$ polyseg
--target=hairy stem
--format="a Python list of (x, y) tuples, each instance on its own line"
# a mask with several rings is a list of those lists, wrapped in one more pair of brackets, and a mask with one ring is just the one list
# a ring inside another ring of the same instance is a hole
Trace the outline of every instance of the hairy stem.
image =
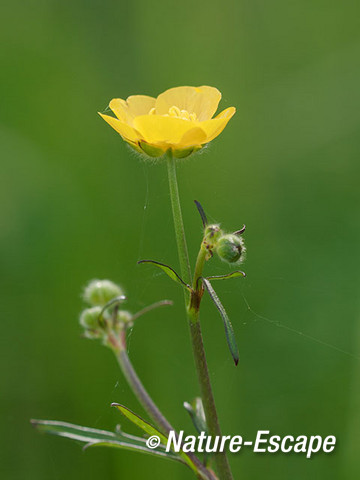
[[(188, 291), (184, 289), (187, 316), (190, 330), (194, 359), (209, 433), (212, 436), (221, 436), (221, 432), (218, 419), (207, 363), (202, 337), (201, 328), (199, 317), (199, 310), (202, 294), (201, 278), (206, 256), (206, 252), (202, 246), (197, 259), (193, 281), (193, 291), (190, 298)], [(178, 250), (181, 274), (184, 281), (189, 284), (191, 283), (191, 272), (183, 222), (177, 181), (175, 160), (170, 152), (167, 155), (167, 162), (170, 193), (174, 222), (175, 232)], [(214, 455), (214, 459), (218, 475), (220, 480), (233, 480), (233, 478), (228, 460), (225, 452), (219, 452)]]
[(164, 434), (170, 433), (168, 432), (175, 429), (171, 425), (161, 412), (152, 399), (140, 380), (127, 354), (126, 350), (122, 349), (117, 353), (117, 359), (120, 367), (129, 385), (143, 407), (150, 417)]
[[(187, 246), (182, 216), (178, 187), (175, 161), (172, 156), (171, 151), (167, 155), (167, 160), (170, 195), (175, 228), (176, 238), (180, 268), (182, 278), (187, 284), (191, 284), (191, 271)], [(184, 300), (188, 300), (187, 296)]]

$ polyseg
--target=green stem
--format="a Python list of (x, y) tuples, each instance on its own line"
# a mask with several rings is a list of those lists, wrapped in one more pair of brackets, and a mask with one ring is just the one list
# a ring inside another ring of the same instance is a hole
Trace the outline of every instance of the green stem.
[[(207, 363), (202, 337), (201, 327), (199, 317), (199, 309), (203, 290), (201, 282), (202, 273), (206, 257), (206, 252), (202, 245), (198, 255), (193, 282), (193, 292), (190, 299), (187, 290), (184, 289), (186, 308), (190, 330), (194, 358), (201, 394), (208, 428), (210, 436), (221, 436), (221, 431), (218, 419)], [(167, 162), (171, 201), (174, 220), (175, 233), (177, 242), (180, 266), (182, 278), (186, 283), (190, 284), (191, 280), (191, 272), (183, 222), (177, 182), (175, 161), (170, 151), (167, 153)], [(225, 452), (219, 452), (214, 455), (215, 463), (218, 475), (220, 480), (233, 480), (233, 478), (228, 460)]]
[(182, 278), (187, 284), (191, 284), (191, 271), (185, 233), (182, 216), (178, 187), (176, 171), (176, 165), (171, 153), (170, 149), (167, 158), (168, 174), (172, 209), (175, 228), (176, 238), (181, 274)]
[(174, 429), (158, 408), (146, 390), (139, 378), (127, 354), (126, 350), (121, 349), (116, 355), (120, 367), (129, 385), (143, 407), (150, 417), (160, 429), (162, 433), (167, 434)]

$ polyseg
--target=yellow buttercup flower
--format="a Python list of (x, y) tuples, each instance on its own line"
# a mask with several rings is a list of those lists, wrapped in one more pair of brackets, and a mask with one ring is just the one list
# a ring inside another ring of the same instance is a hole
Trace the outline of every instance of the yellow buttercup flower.
[(99, 113), (104, 120), (118, 132), (125, 141), (138, 151), (153, 157), (159, 157), (171, 149), (173, 155), (177, 158), (183, 158), (200, 149), (220, 134), (236, 111), (234, 107), (229, 107), (213, 118), (221, 98), (221, 93), (216, 88), (207, 86), (195, 87), (184, 86), (169, 89), (162, 93), (156, 98), (143, 95), (128, 96), (127, 100), (119, 99), (112, 99), (109, 106), (117, 118)]

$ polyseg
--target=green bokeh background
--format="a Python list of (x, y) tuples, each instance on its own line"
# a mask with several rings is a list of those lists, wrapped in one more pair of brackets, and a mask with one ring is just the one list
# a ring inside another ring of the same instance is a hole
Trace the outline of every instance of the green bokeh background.
[[(319, 0), (161, 1), (47, 0), (11, 1), (1, 6), (1, 225), (0, 236), (1, 260), (1, 472), (6, 479), (190, 479), (193, 475), (182, 466), (131, 453), (101, 449), (84, 452), (71, 441), (39, 435), (28, 425), (31, 417), (63, 420), (111, 430), (122, 419), (109, 406), (112, 401), (122, 402), (139, 413), (143, 412), (126, 386), (111, 353), (99, 345), (81, 338), (77, 319), (82, 306), (80, 291), (88, 279), (107, 277), (123, 284), (129, 297), (128, 307), (134, 311), (161, 298), (174, 299), (175, 307), (150, 314), (136, 324), (129, 339), (129, 354), (149, 391), (177, 428), (193, 429), (181, 403), (198, 394), (180, 288), (163, 275), (135, 263), (142, 258), (152, 258), (177, 266), (176, 253), (165, 166), (139, 161), (96, 112), (105, 110), (110, 98), (139, 93), (155, 95), (174, 85), (216, 85), (223, 93), (222, 107), (237, 106), (237, 114), (205, 153), (179, 163), (178, 175), (191, 257), (195, 257), (201, 237), (200, 221), (192, 200), (201, 200), (209, 216), (231, 231), (246, 223), (247, 262), (243, 265), (248, 277), (217, 286), (233, 322), (242, 358), (237, 369), (233, 366), (225, 341), (221, 320), (207, 298), (204, 303), (202, 321), (210, 371), (223, 431), (254, 439), (257, 429), (270, 429), (273, 434), (336, 434), (339, 443), (333, 455), (320, 454), (308, 460), (298, 455), (256, 455), (247, 450), (230, 457), (235, 479), (358, 479), (360, 446), (359, 211), (360, 39), (358, 2)], [(215, 259), (206, 267), (209, 273), (229, 272), (229, 267)], [(125, 420), (122, 426), (136, 432)]]

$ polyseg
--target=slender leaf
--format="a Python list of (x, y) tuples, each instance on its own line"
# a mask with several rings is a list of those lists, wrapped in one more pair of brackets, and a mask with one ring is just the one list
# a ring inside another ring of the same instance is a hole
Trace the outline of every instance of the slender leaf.
[(139, 263), (137, 264), (148, 263), (157, 267), (164, 271), (172, 280), (191, 291), (191, 287), (183, 281), (181, 277), (170, 267), (169, 266), (156, 261), (150, 260), (142, 260), (137, 262)]
[(144, 453), (151, 455), (159, 456), (185, 463), (183, 459), (178, 455), (171, 452), (166, 452), (164, 447), (160, 445), (155, 451), (147, 447), (145, 439), (137, 436), (127, 434), (119, 429), (115, 432), (106, 431), (72, 424), (65, 422), (45, 420), (31, 420), (31, 423), (41, 432), (71, 439), (85, 444), (83, 448), (102, 446), (122, 449)]
[(222, 275), (213, 276), (205, 277), (209, 280), (223, 280), (235, 278), (240, 277), (245, 277), (246, 275), (244, 272), (240, 271), (235, 271), (228, 274)]
[(208, 224), (208, 221), (205, 213), (202, 206), (201, 205), (197, 200), (194, 200), (194, 202), (196, 206), (201, 217), (201, 218), (203, 225), (204, 229)]
[(212, 286), (209, 280), (203, 277), (203, 282), (205, 287), (209, 294), (212, 300), (219, 311), (224, 323), (225, 331), (228, 344), (231, 354), (236, 366), (239, 360), (239, 355), (238, 348), (236, 342), (235, 336), (232, 325), (222, 304), (220, 300)]
[[(122, 414), (146, 433), (150, 436), (158, 436), (161, 442), (164, 446), (167, 444), (167, 437), (160, 432), (154, 427), (136, 414), (126, 407), (117, 403), (113, 403), (112, 406), (116, 407)], [(194, 471), (198, 474), (198, 468), (189, 457), (186, 453), (181, 450), (177, 453), (181, 459)]]

